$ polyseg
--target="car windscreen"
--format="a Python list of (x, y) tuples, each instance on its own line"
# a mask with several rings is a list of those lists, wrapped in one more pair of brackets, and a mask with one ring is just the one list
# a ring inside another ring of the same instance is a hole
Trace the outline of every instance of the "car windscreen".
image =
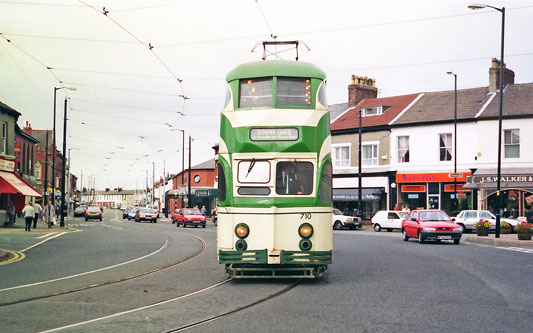
[(426, 212), (422, 211), (421, 213), (420, 211), (420, 221), (450, 221), (449, 217), (446, 213), (442, 212), (434, 211), (436, 212)]
[(153, 210), (149, 208), (143, 208), (145, 209), (141, 209), (140, 212), (143, 213), (153, 213)]
[(184, 211), (184, 215), (202, 215), (200, 211), (201, 210), (195, 209), (185, 209)]

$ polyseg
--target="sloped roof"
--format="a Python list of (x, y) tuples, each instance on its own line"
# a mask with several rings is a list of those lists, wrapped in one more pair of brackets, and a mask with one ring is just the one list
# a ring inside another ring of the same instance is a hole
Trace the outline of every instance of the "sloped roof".
[(358, 116), (360, 108), (383, 106), (391, 106), (383, 114), (379, 115), (363, 117), (362, 120), (362, 127), (370, 127), (387, 125), (390, 122), (414, 100), (418, 97), (419, 94), (412, 94), (407, 95), (379, 98), (365, 99), (356, 106), (345, 113), (338, 119), (331, 124), (331, 131), (349, 129), (353, 129), (358, 127)]
[[(503, 99), (503, 109), (502, 114), (504, 118), (507, 116), (533, 116), (533, 83), (528, 83), (526, 84), (516, 84), (507, 86), (504, 90)], [(497, 92), (495, 96), (483, 112), (480, 115), (478, 119), (498, 117), (499, 111), (499, 92)]]
[(1, 102), (0, 103), (0, 111), (5, 112), (6, 112), (12, 115), (13, 115), (17, 120), (21, 113), (12, 108), (5, 104)]
[[(447, 121), (454, 120), (454, 90), (449, 91), (431, 92), (425, 94), (408, 110), (395, 121), (393, 125)], [(488, 87), (459, 90), (457, 92), (457, 119), (475, 119), (476, 114), (481, 110), (483, 106), (489, 99), (491, 95), (488, 92)]]
[(331, 122), (335, 121), (338, 116), (339, 116), (348, 109), (348, 103), (339, 103), (341, 104), (337, 104), (329, 105), (328, 108), (330, 112), (330, 120)]

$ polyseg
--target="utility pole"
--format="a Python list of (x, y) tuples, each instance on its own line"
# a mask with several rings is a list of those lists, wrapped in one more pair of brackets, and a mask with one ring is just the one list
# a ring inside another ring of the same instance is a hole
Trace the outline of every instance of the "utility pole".
[(192, 139), (191, 141), (191, 136), (189, 136), (189, 157), (188, 184), (188, 200), (187, 207), (191, 208), (191, 153), (192, 149), (191, 145)]
[(62, 192), (61, 201), (61, 212), (60, 227), (65, 227), (65, 180), (66, 157), (66, 146), (67, 124), (67, 98), (65, 98), (64, 103), (64, 113), (63, 136), (63, 158), (61, 180), (62, 178), (61, 185), (61, 194)]
[(48, 186), (48, 175), (49, 163), (48, 159), (49, 159), (48, 147), (49, 143), (48, 136), (48, 131), (46, 131), (46, 135), (45, 160), (45, 171), (44, 190), (44, 197), (43, 208), (48, 202), (48, 190), (47, 192)]

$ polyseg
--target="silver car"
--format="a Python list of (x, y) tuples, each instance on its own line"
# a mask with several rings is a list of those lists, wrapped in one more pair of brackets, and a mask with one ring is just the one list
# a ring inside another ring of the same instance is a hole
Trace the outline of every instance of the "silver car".
[[(477, 230), (474, 226), (475, 223), (481, 220), (487, 220), (491, 223), (490, 230), (495, 230), (496, 224), (496, 216), (487, 210), (463, 210), (455, 218), (451, 218), (456, 221), (455, 222), (463, 227), (464, 232), (468, 233)], [(505, 218), (499, 219), (503, 222), (508, 222), (511, 226), (511, 232), (513, 232), (514, 228), (517, 224), (517, 220)]]

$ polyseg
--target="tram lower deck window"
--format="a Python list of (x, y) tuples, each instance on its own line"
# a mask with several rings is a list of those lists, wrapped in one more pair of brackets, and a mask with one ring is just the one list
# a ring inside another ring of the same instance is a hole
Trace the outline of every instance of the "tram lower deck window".
[(314, 167), (312, 163), (308, 162), (278, 162), (276, 168), (276, 193), (279, 195), (310, 195), (313, 191), (313, 183)]

